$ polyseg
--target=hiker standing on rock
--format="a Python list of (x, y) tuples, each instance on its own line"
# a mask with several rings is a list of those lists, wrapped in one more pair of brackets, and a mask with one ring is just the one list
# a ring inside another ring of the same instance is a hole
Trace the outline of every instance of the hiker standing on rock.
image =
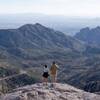
[(49, 69), (47, 65), (44, 65), (43, 76), (42, 74), (43, 78), (43, 81), (44, 85), (47, 85), (48, 81), (49, 73)]
[(50, 71), (51, 78), (53, 83), (56, 83), (57, 79), (57, 69), (59, 68), (58, 65), (56, 65), (55, 61), (54, 61), (51, 66)]

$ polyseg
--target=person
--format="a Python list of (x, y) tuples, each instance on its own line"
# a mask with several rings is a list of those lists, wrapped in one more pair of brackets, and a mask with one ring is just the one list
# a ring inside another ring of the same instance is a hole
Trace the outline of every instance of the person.
[(47, 85), (48, 81), (49, 73), (49, 69), (47, 65), (44, 65), (43, 76), (42, 74), (43, 78), (43, 81), (44, 85)]
[(50, 70), (51, 80), (52, 78), (52, 83), (56, 83), (57, 81), (57, 69), (59, 68), (58, 65), (56, 65), (55, 61), (54, 61), (51, 66)]

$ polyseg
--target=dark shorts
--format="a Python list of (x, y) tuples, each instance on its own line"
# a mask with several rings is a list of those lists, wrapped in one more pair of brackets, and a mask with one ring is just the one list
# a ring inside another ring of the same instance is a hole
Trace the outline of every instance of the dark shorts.
[(42, 76), (45, 78), (48, 78), (49, 75), (48, 72), (44, 72)]

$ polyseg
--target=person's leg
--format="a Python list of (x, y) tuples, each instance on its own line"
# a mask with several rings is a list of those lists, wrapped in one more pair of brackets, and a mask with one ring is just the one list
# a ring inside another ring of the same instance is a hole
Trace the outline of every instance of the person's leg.
[(42, 83), (44, 83), (44, 77), (42, 77)]
[(52, 80), (51, 87), (53, 87), (54, 89), (56, 80), (55, 78), (57, 77), (55, 77), (56, 75), (52, 75)]
[(54, 83), (55, 81), (55, 75), (51, 75), (51, 83)]
[(51, 75), (51, 83), (55, 82), (54, 81), (53, 75)]
[(55, 84), (57, 81), (57, 74), (55, 74), (54, 79)]
[(47, 87), (48, 79), (49, 78), (43, 77), (42, 77), (42, 81), (44, 86), (46, 85)]
[(54, 75), (52, 76), (53, 82), (54, 83), (56, 83), (57, 79), (56, 81), (56, 75)]
[(45, 82), (47, 86), (48, 80), (48, 78), (45, 78)]
[(53, 83), (54, 81), (52, 73), (50, 76), (50, 83), (51, 81), (50, 87), (53, 88)]
[(44, 77), (42, 77), (42, 82), (44, 85)]
[(54, 75), (52, 75), (52, 83), (54, 83)]
[(54, 75), (54, 83), (56, 83), (56, 75)]
[(46, 78), (43, 77), (43, 85), (46, 85)]

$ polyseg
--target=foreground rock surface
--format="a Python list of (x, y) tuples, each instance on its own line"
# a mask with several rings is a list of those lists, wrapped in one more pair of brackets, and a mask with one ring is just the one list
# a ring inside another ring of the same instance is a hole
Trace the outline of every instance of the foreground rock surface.
[(27, 86), (16, 89), (13, 93), (7, 94), (3, 96), (3, 94), (0, 98), (0, 100), (100, 100), (100, 95), (97, 95), (92, 93), (84, 92), (83, 90), (77, 89), (71, 86), (66, 84), (57, 83), (53, 86), (55, 87), (51, 87), (51, 84), (48, 84), (48, 86), (44, 86), (40, 83), (36, 84), (30, 86)]

